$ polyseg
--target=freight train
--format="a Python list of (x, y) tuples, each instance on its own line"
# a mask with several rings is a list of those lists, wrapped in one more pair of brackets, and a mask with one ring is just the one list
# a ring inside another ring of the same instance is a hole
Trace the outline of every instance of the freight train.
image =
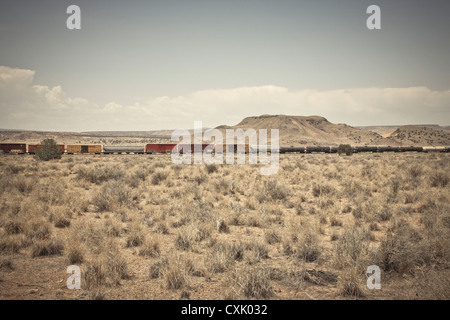
[[(108, 145), (87, 144), (85, 145), (58, 145), (62, 153), (68, 154), (153, 154), (198, 152), (221, 153), (243, 153), (274, 152), (283, 154), (288, 153), (301, 153), (305, 154), (314, 153), (338, 153), (338, 146), (302, 146), (280, 147), (273, 151), (270, 146), (261, 146), (245, 144), (223, 145), (201, 144), (202, 145), (188, 144), (162, 143), (160, 144), (151, 144), (132, 146)], [(446, 146), (432, 147), (434, 146), (415, 147), (369, 146), (352, 146), (353, 153), (357, 153), (368, 152), (372, 153), (395, 152), (450, 152), (450, 147)], [(0, 154), (5, 154), (9, 153), (18, 154), (35, 154), (36, 150), (40, 149), (42, 145), (37, 145), (22, 143), (0, 143)]]

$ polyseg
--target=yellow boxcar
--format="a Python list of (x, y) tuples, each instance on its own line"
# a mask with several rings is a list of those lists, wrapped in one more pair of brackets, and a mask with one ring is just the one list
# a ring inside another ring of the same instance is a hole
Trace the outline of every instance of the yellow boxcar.
[(67, 153), (70, 154), (98, 154), (102, 153), (102, 145), (67, 145)]

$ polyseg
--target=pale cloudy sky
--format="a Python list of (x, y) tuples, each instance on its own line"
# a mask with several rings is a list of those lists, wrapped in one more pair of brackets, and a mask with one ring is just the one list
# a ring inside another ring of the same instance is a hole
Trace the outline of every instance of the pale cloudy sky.
[[(450, 18), (450, 1), (378, 0), (321, 0), (317, 1), (281, 0), (226, 0), (104, 1), (94, 0), (48, 1), (3, 0), (0, 4), (0, 128), (77, 131), (98, 130), (140, 130), (192, 128), (194, 120), (202, 120), (205, 128), (223, 124), (234, 125), (246, 116), (266, 114), (320, 115), (335, 123), (358, 125), (433, 123), (450, 125)], [(66, 9), (71, 3), (81, 7), (81, 30), (68, 30)], [(372, 3), (381, 7), (381, 30), (368, 30), (366, 9)]]

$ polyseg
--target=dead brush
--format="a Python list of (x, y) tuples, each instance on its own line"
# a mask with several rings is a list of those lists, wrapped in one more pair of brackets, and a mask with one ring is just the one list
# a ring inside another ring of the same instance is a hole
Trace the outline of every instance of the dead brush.
[(334, 256), (334, 260), (335, 266), (339, 269), (343, 269), (349, 266), (353, 266), (357, 264), (363, 263), (368, 260), (370, 256), (369, 245), (365, 237), (365, 233), (362, 229), (350, 228), (342, 233), (335, 243), (334, 248), (335, 255)]
[(128, 233), (126, 239), (126, 247), (128, 248), (141, 246), (143, 243), (145, 238), (145, 234), (141, 226), (137, 223), (133, 223), (129, 228)]
[(33, 258), (42, 256), (61, 255), (62, 255), (64, 248), (62, 241), (55, 238), (51, 238), (51, 239), (42, 240), (38, 240), (33, 243), (31, 247), (31, 257)]
[(195, 224), (191, 223), (190, 225), (184, 226), (180, 229), (177, 237), (175, 243), (176, 247), (182, 250), (193, 249), (194, 245), (210, 237), (212, 233), (213, 227), (211, 224), (202, 223), (200, 224)]
[(10, 164), (6, 165), (6, 171), (7, 171), (13, 174), (17, 174), (23, 171), (24, 171), (25, 168), (26, 167), (13, 164)]
[(183, 255), (172, 255), (168, 257), (167, 265), (162, 271), (162, 276), (164, 280), (167, 289), (172, 290), (176, 290), (184, 288), (189, 282), (189, 277), (196, 269), (192, 260)]
[(213, 163), (214, 164), (205, 164), (205, 169), (208, 174), (211, 174), (218, 171), (218, 167), (217, 165)]
[(227, 271), (233, 265), (235, 261), (241, 261), (244, 257), (244, 251), (253, 249), (246, 244), (241, 242), (237, 243), (228, 243), (220, 241), (215, 243), (212, 247), (210, 252), (206, 256), (204, 259), (204, 263), (209, 272), (213, 273), (221, 273)]
[(431, 173), (429, 177), (429, 182), (431, 187), (442, 188), (446, 187), (450, 179), (448, 173), (444, 171), (435, 171)]
[(81, 245), (81, 243), (74, 239), (71, 239), (66, 246), (66, 253), (69, 264), (73, 265), (74, 264), (80, 264), (84, 262), (85, 252), (84, 248)]
[(270, 245), (275, 244), (281, 242), (282, 239), (280, 233), (275, 230), (266, 230), (264, 233), (264, 238), (267, 244), (268, 243)]
[(162, 256), (160, 260), (152, 264), (149, 269), (149, 277), (150, 279), (154, 279), (162, 277), (163, 273), (163, 270), (168, 266), (169, 262), (167, 256)]
[(51, 225), (50, 225), (48, 221), (43, 218), (35, 218), (31, 220), (26, 223), (24, 232), (28, 240), (29, 239), (32, 243), (33, 241), (49, 239), (52, 233)]
[(318, 236), (319, 232), (318, 228), (312, 225), (306, 224), (300, 227), (300, 233), (298, 236), (298, 243), (294, 249), (294, 253), (297, 258), (303, 261), (308, 262), (314, 262), (320, 257), (322, 249), (320, 243), (319, 237)]
[(342, 221), (340, 220), (335, 216), (333, 216), (330, 220), (330, 225), (333, 227), (342, 227), (343, 225)]
[(271, 179), (264, 181), (263, 187), (261, 191), (257, 195), (257, 200), (261, 203), (268, 201), (284, 201), (288, 198), (290, 194), (289, 190), (287, 186), (279, 183), (277, 179), (271, 177)]
[(13, 188), (14, 188), (20, 192), (20, 193), (27, 194), (31, 193), (37, 183), (36, 180), (30, 178), (26, 178), (21, 176), (15, 176), (12, 180), (11, 184)]
[(68, 198), (67, 189), (68, 185), (60, 180), (52, 181), (50, 180), (40, 181), (40, 182), (35, 189), (34, 193), (39, 200), (48, 205), (53, 206), (66, 206), (71, 199)]
[(105, 211), (111, 211), (118, 208), (122, 206), (128, 208), (132, 208), (134, 205), (134, 201), (135, 196), (132, 192), (129, 186), (125, 185), (123, 182), (119, 181), (112, 180), (107, 182), (94, 196), (92, 200), (92, 204), (94, 204), (100, 212)]
[(161, 252), (160, 244), (161, 242), (160, 238), (156, 235), (147, 235), (144, 240), (140, 250), (139, 253), (140, 256), (149, 257), (155, 258), (160, 256)]
[(141, 181), (145, 181), (147, 178), (147, 177), (151, 175), (152, 171), (150, 168), (146, 167), (140, 167), (134, 172), (133, 177)]
[(245, 268), (244, 270), (240, 270), (234, 269), (230, 277), (230, 282), (233, 289), (247, 298), (263, 299), (267, 299), (273, 297), (275, 293), (272, 286), (270, 276), (270, 271), (265, 268)]
[(14, 267), (11, 259), (7, 257), (0, 259), (0, 270), (5, 270), (10, 271), (14, 270)]
[(335, 193), (335, 188), (328, 184), (314, 184), (312, 188), (313, 195), (314, 197), (325, 196), (329, 196)]
[(86, 268), (82, 274), (84, 283), (81, 284), (90, 291), (103, 286), (112, 287), (119, 286), (121, 280), (129, 278), (128, 264), (121, 254), (114, 242), (108, 242), (101, 256), (95, 261), (87, 263)]
[(16, 219), (14, 220), (10, 220), (6, 222), (3, 226), (4, 229), (7, 235), (18, 234), (22, 233), (24, 230), (22, 223)]
[(228, 224), (223, 220), (222, 219), (218, 219), (216, 222), (216, 230), (220, 233), (229, 233), (230, 231)]
[(50, 216), (49, 217), (49, 221), (53, 223), (55, 227), (60, 228), (65, 228), (70, 226), (71, 222), (70, 220), (72, 216), (72, 212), (69, 208), (63, 207), (53, 207), (51, 210)]
[(105, 235), (109, 237), (120, 237), (123, 229), (121, 223), (114, 219), (107, 219), (109, 220), (105, 220), (103, 224), (103, 228), (102, 228)]
[(411, 165), (406, 169), (406, 173), (409, 178), (414, 180), (419, 178), (423, 174), (423, 170), (421, 166), (417, 165)]
[(204, 258), (204, 264), (208, 271), (213, 274), (220, 273), (222, 273), (226, 271), (233, 265), (234, 261), (228, 253), (224, 250), (218, 250), (216, 249), (211, 252), (207, 253), (205, 257)]
[(156, 169), (153, 174), (151, 179), (151, 183), (154, 185), (159, 185), (162, 181), (166, 180), (169, 174), (169, 172), (165, 170), (161, 169)]
[(245, 251), (244, 255), (248, 264), (255, 264), (259, 262), (260, 260), (269, 258), (269, 251), (267, 246), (265, 243), (258, 241), (252, 241), (244, 244), (245, 248)]
[(380, 266), (381, 269), (387, 272), (406, 273), (411, 273), (416, 266), (420, 266), (429, 263), (431, 260), (431, 252), (429, 252), (423, 240), (422, 236), (407, 223), (404, 223), (394, 226), (380, 244), (376, 253), (375, 254), (376, 264)]
[(362, 277), (359, 273), (358, 267), (350, 267), (343, 271), (341, 276), (338, 281), (339, 292), (342, 296), (349, 297), (356, 297), (361, 298), (366, 296), (362, 288), (361, 283), (364, 283)]
[(212, 182), (216, 191), (217, 192), (223, 195), (227, 195), (231, 193), (231, 185), (232, 187), (231, 181), (230, 181), (227, 179), (221, 179), (217, 181)]
[(5, 254), (9, 254), (18, 253), (20, 250), (29, 246), (30, 242), (26, 237), (25, 235), (21, 234), (8, 235), (0, 234), (0, 254), (4, 255)]
[(99, 184), (106, 181), (113, 180), (119, 180), (125, 176), (125, 172), (116, 166), (112, 166), (97, 164), (93, 166), (79, 166), (76, 171), (79, 178), (84, 180), (90, 183)]
[(74, 224), (71, 230), (73, 238), (78, 240), (82, 243), (86, 245), (92, 253), (96, 254), (100, 254), (104, 249), (106, 242), (108, 239), (105, 235), (101, 226), (98, 224), (92, 221), (81, 220)]

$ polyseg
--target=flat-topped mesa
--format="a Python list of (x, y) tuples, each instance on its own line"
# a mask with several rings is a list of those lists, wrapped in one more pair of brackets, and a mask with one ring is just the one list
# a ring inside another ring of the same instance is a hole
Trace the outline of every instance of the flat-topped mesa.
[(263, 129), (279, 129), (280, 146), (311, 145), (337, 145), (341, 144), (360, 145), (397, 145), (396, 141), (385, 139), (378, 134), (373, 132), (362, 130), (343, 124), (335, 124), (330, 122), (324, 117), (316, 115), (307, 116), (285, 115), (271, 115), (266, 114), (259, 116), (252, 116), (244, 118), (242, 121), (232, 127), (224, 126), (216, 127), (220, 130), (229, 129), (244, 129), (242, 130), (252, 129), (256, 130)]
[(309, 116), (302, 116), (280, 115), (271, 115), (266, 114), (259, 116), (253, 116), (244, 118), (244, 119), (234, 127), (252, 127), (259, 128), (259, 126), (265, 126), (267, 129), (267, 125), (274, 125), (286, 123), (290, 123), (293, 121), (301, 123), (309, 123), (313, 125), (322, 123), (323, 122), (330, 123), (327, 119), (321, 116), (315, 116), (317, 115)]

